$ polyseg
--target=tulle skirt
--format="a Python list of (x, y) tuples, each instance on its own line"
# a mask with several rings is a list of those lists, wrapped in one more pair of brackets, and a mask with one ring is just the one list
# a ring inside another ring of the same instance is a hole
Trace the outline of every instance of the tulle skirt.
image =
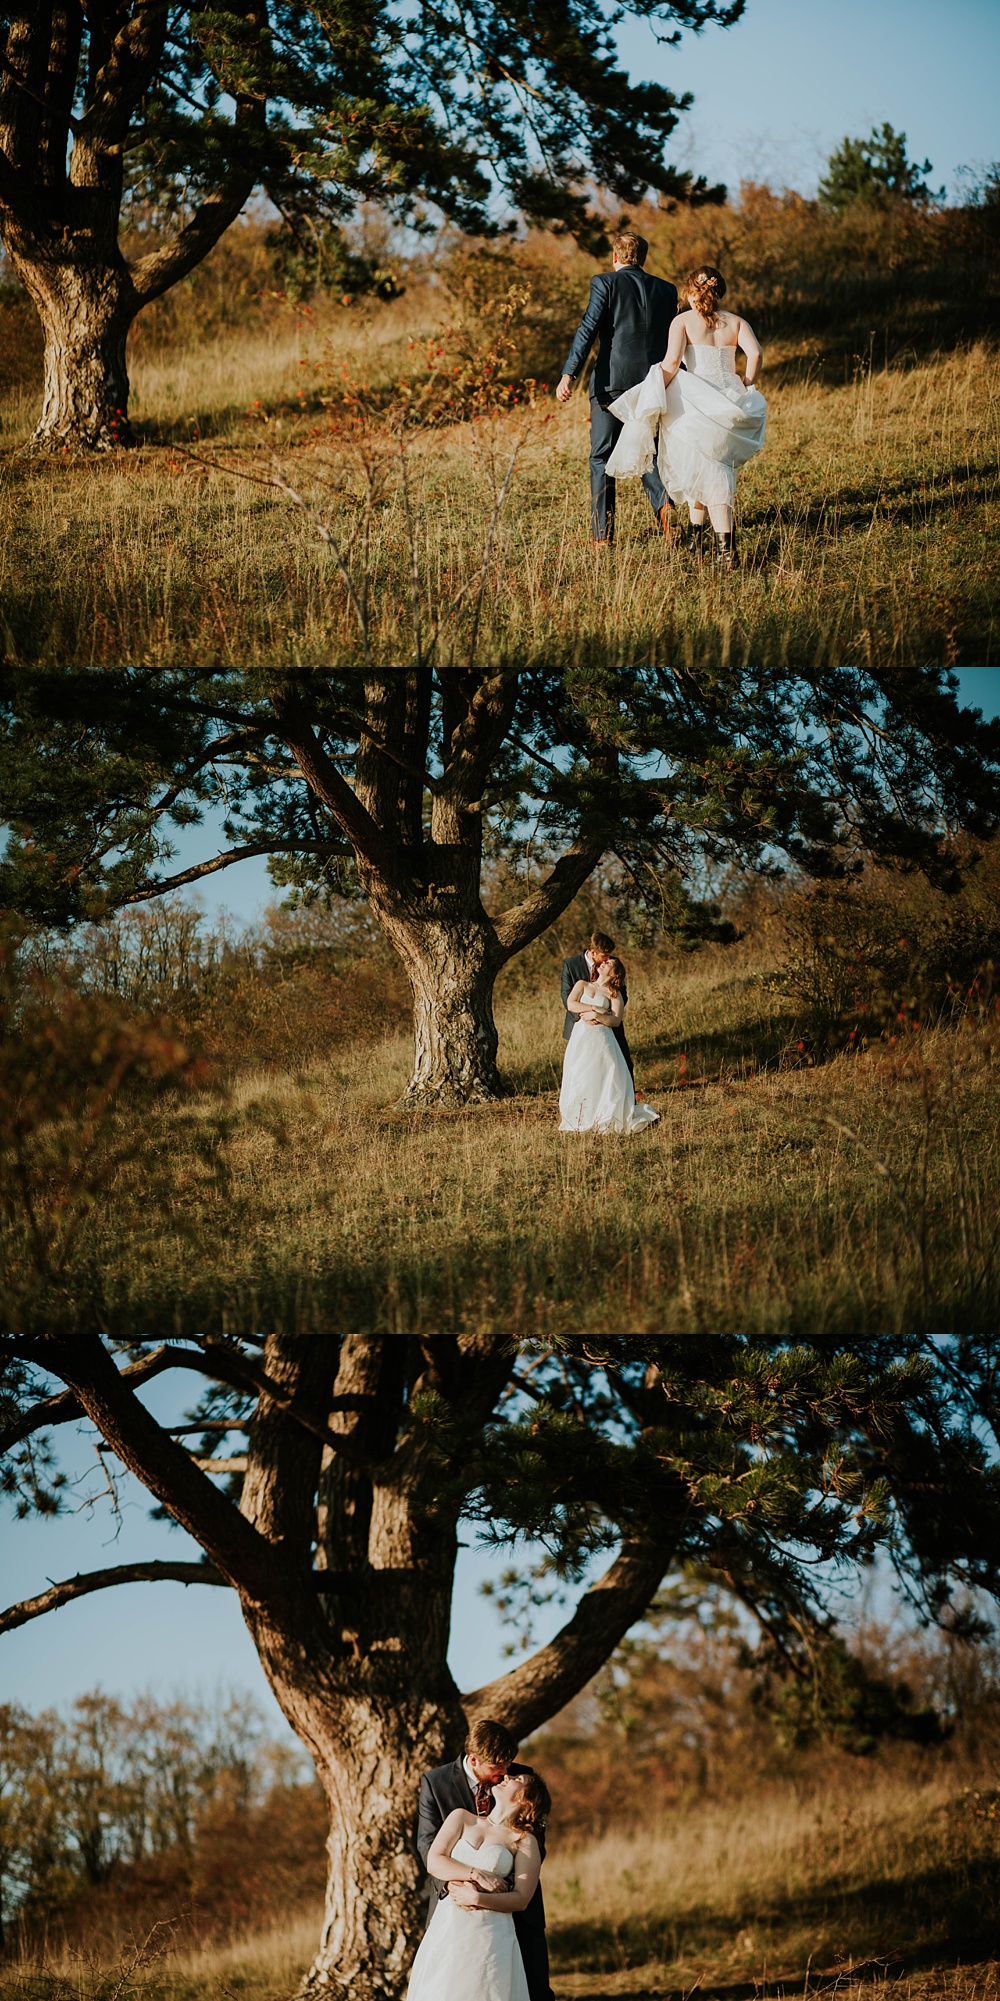
[(634, 1088), (626, 1062), (611, 1031), (577, 1020), (565, 1049), (560, 1104), (560, 1132), (608, 1132), (633, 1133), (657, 1121), (658, 1115), (649, 1105), (636, 1105)]
[(731, 505), (735, 494), (738, 467), (762, 449), (768, 405), (756, 388), (746, 389), (735, 374), (727, 385), (719, 385), (696, 373), (681, 369), (668, 386), (658, 365), (653, 366), (642, 383), (612, 402), (609, 409), (624, 425), (607, 465), (608, 474), (617, 478), (643, 475), (656, 460), (660, 476), (672, 499), (694, 505)]

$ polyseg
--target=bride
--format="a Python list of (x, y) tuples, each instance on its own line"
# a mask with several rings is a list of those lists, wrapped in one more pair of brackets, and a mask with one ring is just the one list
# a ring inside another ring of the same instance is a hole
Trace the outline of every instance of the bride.
[(621, 1023), (623, 1008), (621, 995), (626, 971), (620, 960), (613, 957), (603, 960), (595, 982), (577, 981), (566, 1000), (567, 1009), (579, 1017), (566, 1044), (559, 1104), (561, 1132), (595, 1131), (633, 1133), (656, 1121), (659, 1115), (648, 1105), (636, 1103), (633, 1082), (612, 1031)]
[[(610, 409), (625, 425), (607, 465), (609, 476), (641, 475), (653, 465), (655, 430), (659, 427), (658, 471), (674, 501), (688, 501), (693, 549), (701, 554), (707, 508), (715, 534), (716, 559), (731, 570), (736, 561), (732, 513), (738, 466), (763, 448), (767, 403), (754, 386), (763, 356), (754, 331), (744, 319), (719, 307), (727, 285), (717, 268), (703, 265), (690, 274), (682, 290), (689, 308), (673, 319), (664, 362), (651, 368), (644, 381), (611, 404)], [(737, 348), (746, 354), (745, 383), (741, 382), (735, 367)]]
[[(449, 1884), (449, 1895), (438, 1902), (415, 1958), (406, 2001), (529, 2001), (529, 1993), (512, 1914), (526, 1909), (537, 1888), (541, 1857), (536, 1831), (544, 1827), (551, 1805), (547, 1787), (536, 1772), (509, 1773), (492, 1789), (494, 1808), (486, 1819), (459, 1808), (449, 1814), (429, 1850), (428, 1874)], [(505, 1887), (513, 1869), (513, 1890)]]

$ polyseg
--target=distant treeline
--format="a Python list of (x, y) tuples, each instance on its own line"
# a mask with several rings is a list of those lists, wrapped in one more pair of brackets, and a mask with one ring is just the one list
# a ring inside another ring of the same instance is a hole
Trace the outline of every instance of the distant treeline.
[(293, 1743), (273, 1741), (256, 1706), (243, 1696), (209, 1704), (139, 1698), (127, 1704), (97, 1690), (80, 1698), (65, 1712), (30, 1713), (18, 1704), (0, 1705), (0, 1910), (8, 1946), (14, 1934), (91, 1933), (188, 1914), (197, 1931), (225, 1933), (285, 1911), (288, 1901), (321, 1889), (324, 1819), (316, 1789), (305, 1781), (308, 1761)]
[[(955, 870), (935, 884), (919, 873), (872, 866), (841, 880), (816, 884), (772, 883), (733, 870), (698, 897), (672, 869), (638, 884), (613, 861), (596, 873), (561, 918), (506, 969), (499, 992), (529, 989), (557, 993), (561, 963), (597, 928), (610, 931), (631, 961), (744, 942), (766, 977), (787, 995), (789, 1012), (814, 1048), (856, 1048), (895, 1026), (902, 1007), (910, 1026), (1000, 1015), (1000, 842), (975, 843), (963, 838), (955, 844)], [(298, 1067), (328, 1057), (340, 1044), (410, 1032), (411, 1004), (405, 973), (362, 901), (339, 897), (307, 906), (274, 905), (253, 924), (241, 925), (224, 915), (211, 920), (180, 896), (158, 899), (66, 934), (42, 932), (25, 941), (18, 956), (24, 972), (46, 988), (100, 996), (138, 1016), (166, 1016), (205, 1055), (224, 1066)], [(516, 899), (526, 885), (507, 863), (498, 860), (486, 896), (492, 908)]]

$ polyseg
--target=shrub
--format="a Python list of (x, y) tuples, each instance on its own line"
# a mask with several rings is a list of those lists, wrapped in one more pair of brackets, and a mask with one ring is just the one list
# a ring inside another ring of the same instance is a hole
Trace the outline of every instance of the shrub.
[(962, 876), (948, 888), (937, 887), (918, 874), (901, 875), (872, 866), (850, 881), (819, 885), (787, 897), (782, 914), (785, 988), (820, 1028), (829, 1032), (875, 1032), (888, 1014), (907, 1013), (911, 1019), (937, 1019), (973, 1007), (992, 1004), (993, 973), (1000, 964), (1000, 843), (994, 842), (980, 852), (968, 854)]

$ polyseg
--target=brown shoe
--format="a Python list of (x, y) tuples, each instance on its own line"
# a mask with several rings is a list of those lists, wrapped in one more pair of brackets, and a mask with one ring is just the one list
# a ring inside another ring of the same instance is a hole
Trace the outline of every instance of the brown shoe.
[(670, 546), (675, 546), (680, 538), (680, 530), (675, 508), (668, 501), (658, 511), (658, 518), (663, 535)]

